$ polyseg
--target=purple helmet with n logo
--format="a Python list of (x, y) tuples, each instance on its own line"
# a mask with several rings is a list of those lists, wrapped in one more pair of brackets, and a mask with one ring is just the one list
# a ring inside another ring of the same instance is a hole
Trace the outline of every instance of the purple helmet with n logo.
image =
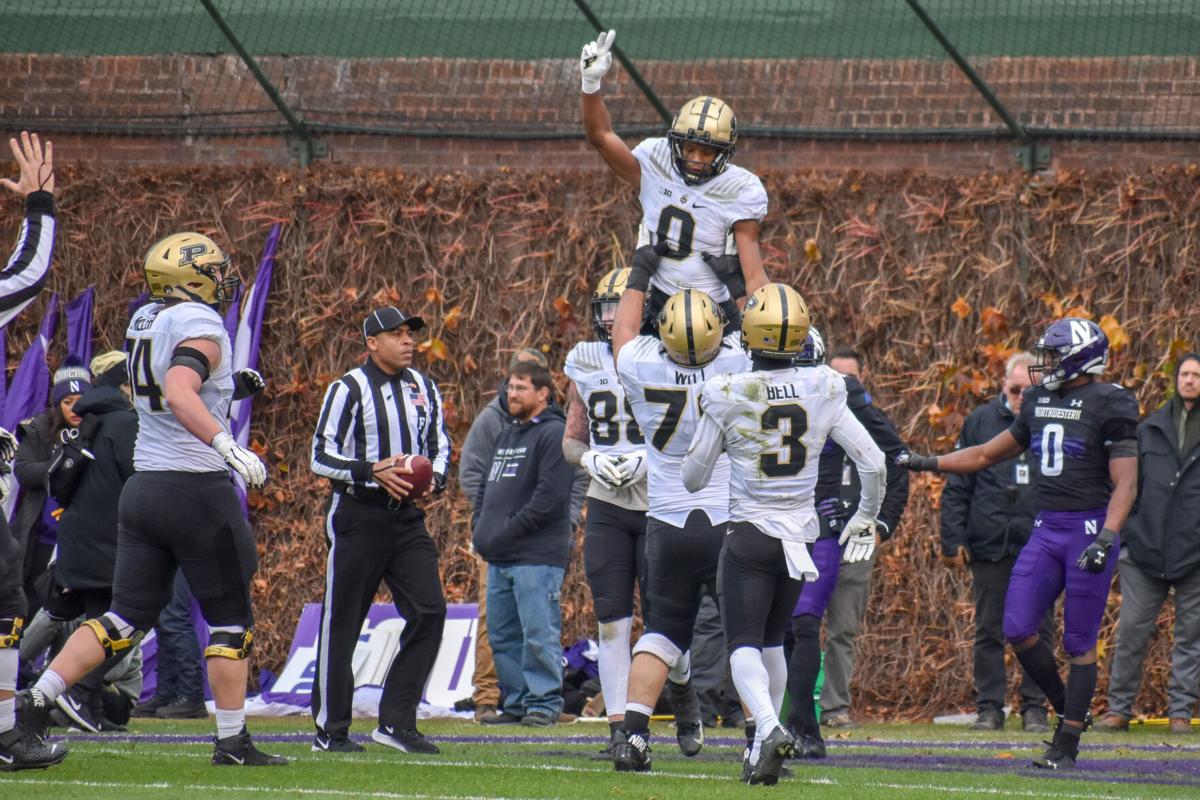
[(1106, 369), (1109, 343), (1105, 332), (1093, 321), (1077, 318), (1067, 318), (1052, 323), (1035, 345), (1037, 363), (1029, 367), (1031, 383), (1056, 391), (1066, 382), (1083, 375), (1100, 375)]
[(818, 329), (810, 325), (809, 331), (803, 346), (793, 362), (796, 366), (811, 367), (825, 364), (825, 348), (823, 339)]

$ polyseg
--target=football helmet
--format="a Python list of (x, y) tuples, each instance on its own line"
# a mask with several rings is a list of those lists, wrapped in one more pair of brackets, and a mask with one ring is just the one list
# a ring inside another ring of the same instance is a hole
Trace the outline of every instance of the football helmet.
[(1109, 344), (1107, 336), (1099, 325), (1089, 320), (1078, 318), (1066, 318), (1052, 323), (1038, 340), (1034, 349), (1038, 362), (1028, 367), (1031, 382), (1052, 391), (1058, 390), (1064, 383), (1083, 375), (1101, 375), (1106, 368)]
[(686, 289), (669, 296), (657, 318), (657, 326), (659, 337), (671, 360), (679, 364), (689, 366), (702, 366), (714, 359), (721, 346), (725, 317), (719, 305), (706, 293), (695, 289)]
[[(725, 170), (735, 150), (737, 139), (737, 127), (736, 118), (730, 106), (720, 99), (710, 96), (699, 96), (685, 103), (673, 120), (668, 136), (675, 167), (687, 185), (695, 185), (705, 182)], [(714, 149), (717, 154), (711, 165), (697, 169), (683, 156), (683, 145), (686, 141)]]
[(229, 259), (213, 240), (199, 233), (181, 232), (164, 238), (151, 247), (145, 258), (143, 267), (151, 298), (158, 300), (176, 299), (194, 301), (215, 305), (232, 298), (239, 284), (238, 277), (224, 275), (230, 265)]
[(821, 365), (825, 363), (825, 347), (823, 338), (816, 326), (810, 325), (809, 332), (804, 344), (794, 362), (797, 366), (810, 367)]
[(793, 361), (801, 355), (806, 345), (810, 329), (810, 315), (806, 304), (801, 295), (789, 286), (779, 283), (770, 283), (756, 290), (748, 300), (742, 315), (742, 346), (751, 356), (779, 360)]
[(598, 340), (611, 343), (611, 332), (618, 302), (626, 287), (630, 272), (630, 268), (617, 268), (604, 275), (594, 290), (591, 302), (593, 330)]

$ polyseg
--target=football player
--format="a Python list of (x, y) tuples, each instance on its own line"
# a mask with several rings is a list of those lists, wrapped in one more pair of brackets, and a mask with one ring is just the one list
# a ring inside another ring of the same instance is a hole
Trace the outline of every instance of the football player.
[[(53, 146), (48, 140), (43, 147), (37, 134), (22, 132), (21, 137), (8, 140), (19, 171), (18, 180), (0, 179), (0, 184), (25, 199), (25, 215), (16, 246), (0, 275), (0, 329), (17, 316), (40, 292), (48, 276), (56, 230), (54, 194)], [(18, 649), (27, 609), (22, 583), (22, 544), (14, 538), (4, 515), (0, 515), (0, 771), (50, 767), (67, 756), (67, 747), (62, 743), (48, 744), (17, 725), (15, 693), (19, 666)], [(17, 440), (11, 432), (0, 427), (0, 501), (8, 493), (11, 465), (17, 449)]]
[(286, 759), (258, 751), (246, 730), (244, 709), (252, 624), (250, 582), (257, 565), (255, 542), (230, 478), (231, 468), (251, 487), (261, 487), (267, 478), (264, 465), (253, 452), (239, 446), (229, 432), (228, 410), (234, 396), (244, 396), (248, 376), (233, 373), (231, 345), (217, 306), (238, 286), (227, 257), (210, 238), (196, 233), (177, 233), (158, 242), (147, 253), (143, 267), (152, 301), (133, 314), (126, 336), (130, 383), (139, 424), (134, 453), (135, 474), (124, 485), (119, 509), (117, 553), (111, 610), (82, 624), (32, 688), (18, 696), (22, 711), (43, 724), (52, 704), (72, 717), (72, 704), (62, 702), (66, 689), (106, 659), (137, 645), (170, 599), (176, 569), (182, 569), (209, 626), (210, 642), (204, 653), (216, 708), (215, 765), (261, 766), (286, 764)]
[[(680, 467), (699, 420), (699, 393), (704, 380), (716, 374), (744, 371), (749, 360), (738, 345), (739, 334), (723, 335), (725, 320), (715, 301), (700, 290), (686, 289), (669, 297), (657, 317), (658, 336), (638, 335), (649, 276), (644, 257), (655, 258), (653, 249), (639, 247), (618, 308), (612, 335), (618, 375), (647, 446), (646, 602), (644, 606), (645, 630), (634, 648), (622, 731), (625, 739), (614, 746), (612, 760), (618, 771), (646, 771), (650, 770), (649, 718), (670, 671), (677, 678), (685, 671), (702, 587), (715, 587), (717, 562), (729, 514), (727, 458), (716, 463), (713, 483), (701, 493), (689, 494), (681, 482)], [(694, 726), (696, 740), (689, 746), (680, 727), (676, 732), (686, 756), (698, 753), (703, 735), (697, 705)]]
[(809, 331), (809, 314), (804, 300), (792, 287), (770, 283), (752, 294), (742, 318), (742, 344), (753, 362), (747, 372), (712, 376), (702, 388), (701, 403), (704, 413), (682, 467), (682, 480), (690, 492), (710, 485), (718, 459), (727, 451), (730, 465), (730, 529), (721, 556), (719, 580), (723, 622), (734, 683), (743, 702), (752, 710), (757, 730), (742, 779), (752, 784), (776, 784), (783, 760), (794, 753), (794, 741), (778, 720), (788, 677), (783, 645), (789, 619), (804, 582), (819, 577), (810, 552), (820, 530), (814, 501), (819, 455), (830, 436), (853, 460), (863, 478), (859, 508), (842, 530), (842, 540), (853, 548), (863, 542), (873, 549), (877, 514), (884, 494), (885, 459), (869, 434), (846, 405), (846, 381), (829, 367), (797, 365)]
[(587, 139), (617, 176), (637, 189), (643, 212), (640, 244), (666, 244), (665, 256), (654, 278), (649, 299), (649, 316), (653, 318), (669, 295), (686, 288), (701, 289), (720, 304), (732, 329), (736, 329), (737, 301), (767, 282), (758, 241), (760, 223), (767, 213), (768, 199), (761, 181), (752, 173), (731, 163), (737, 142), (737, 121), (729, 105), (716, 97), (699, 96), (682, 105), (666, 136), (647, 139), (631, 150), (614, 131), (600, 90), (601, 80), (611, 65), (615, 33), (610, 30), (584, 46), (580, 64), (582, 76), (582, 112)]
[[(870, 561), (876, 546), (875, 537), (846, 537), (846, 521), (857, 510), (853, 498), (855, 494), (856, 466), (837, 442), (827, 440), (820, 454), (815, 494), (820, 532), (811, 552), (820, 576), (814, 581), (806, 583), (792, 613), (793, 648), (788, 671), (788, 691), (792, 699), (787, 726), (797, 738), (797, 757), (818, 759), (826, 757), (826, 750), (817, 719), (813, 693), (821, 665), (821, 623), (837, 585), (842, 563), (857, 564)], [(844, 375), (847, 408), (868, 432), (877, 446), (893, 461), (906, 447), (885, 415), (874, 406), (864, 386), (852, 375)], [(886, 541), (894, 531), (905, 508), (908, 496), (908, 474), (903, 468), (891, 463), (887, 466), (886, 491), (875, 523), (879, 541)], [(825, 345), (820, 333), (814, 326), (810, 331), (796, 363), (800, 366), (816, 366), (825, 363)]]
[[(905, 453), (898, 461), (909, 469), (957, 473), (975, 472), (1028, 450), (1040, 461), (1040, 478), (1036, 493), (1038, 512), (1031, 537), (1017, 558), (1005, 600), (1004, 633), (1023, 667), (1043, 691), (1059, 716), (1053, 739), (1034, 765), (1046, 769), (1074, 769), (1081, 735), (1091, 722), (1090, 707), (1097, 679), (1096, 644), (1119, 551), (1118, 536), (1136, 496), (1138, 403), (1131, 393), (1118, 385), (1096, 381), (1107, 365), (1108, 338), (1100, 327), (1087, 319), (1068, 318), (1051, 323), (1036, 345), (1037, 364), (1028, 367), (1033, 386), (1024, 393), (1020, 413), (1009, 428), (985, 443), (933, 458)], [(1037, 636), (1042, 617), (1065, 589), (1063, 645), (1070, 665), (1065, 687), (1052, 649)]]
[(631, 662), (630, 648), (635, 584), (644, 590), (647, 494), (646, 481), (647, 458), (645, 442), (615, 370), (611, 343), (613, 321), (630, 269), (615, 269), (603, 276), (592, 296), (592, 322), (595, 340), (577, 344), (567, 356), (564, 370), (570, 381), (563, 447), (567, 462), (583, 466), (592, 478), (588, 491), (584, 549), (584, 563), (599, 628), (599, 675), (610, 727), (610, 744), (601, 755), (610, 759), (613, 746), (624, 738), (621, 729), (625, 714), (626, 692)]

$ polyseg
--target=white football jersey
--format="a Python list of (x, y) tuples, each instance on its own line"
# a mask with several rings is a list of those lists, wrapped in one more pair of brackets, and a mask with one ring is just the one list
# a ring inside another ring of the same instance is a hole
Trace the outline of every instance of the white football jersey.
[[(612, 456), (623, 455), (646, 447), (645, 439), (635, 419), (616, 371), (611, 347), (607, 342), (592, 341), (578, 343), (568, 354), (563, 370), (574, 384), (583, 402), (589, 426), (589, 447)], [(643, 511), (647, 510), (647, 486), (644, 480), (618, 490), (592, 479), (588, 492), (589, 496), (632, 510)]]
[[(705, 383), (701, 396), (705, 415), (720, 428), (731, 465), (730, 498), (732, 520), (752, 522), (765, 534), (787, 541), (814, 542), (820, 532), (814, 505), (814, 495), (821, 452), (831, 433), (838, 442), (849, 441), (848, 455), (873, 451), (883, 460), (868, 433), (847, 408), (845, 379), (826, 365), (715, 376)], [(697, 439), (697, 447), (703, 447), (704, 435)]]
[(643, 210), (642, 227), (638, 244), (655, 243), (664, 238), (670, 242), (671, 250), (660, 262), (650, 284), (670, 295), (687, 288), (701, 289), (718, 302), (729, 300), (729, 292), (704, 261), (701, 254), (720, 255), (733, 251), (731, 234), (734, 223), (744, 220), (761, 221), (767, 214), (768, 198), (760, 179), (744, 168), (731, 164), (721, 173), (699, 185), (689, 186), (675, 168), (668, 138), (651, 138), (641, 142), (632, 152), (641, 167), (639, 198)]
[(220, 346), (220, 362), (201, 386), (199, 394), (206, 407), (225, 432), (230, 431), (228, 417), (233, 391), (231, 343), (221, 318), (216, 311), (198, 301), (171, 305), (152, 303), (142, 307), (134, 315), (126, 332), (126, 349), (131, 390), (139, 424), (134, 453), (135, 470), (143, 471), (228, 472), (228, 465), (218, 453), (186, 430), (168, 407), (165, 397), (165, 377), (175, 349), (181, 342), (191, 339), (210, 339)]
[(702, 509), (714, 525), (729, 520), (729, 464), (725, 455), (718, 458), (712, 480), (706, 488), (694, 494), (688, 492), (682, 483), (681, 466), (700, 420), (700, 392), (705, 381), (714, 375), (747, 371), (750, 365), (737, 333), (726, 336), (715, 359), (703, 367), (682, 366), (672, 361), (657, 337), (639, 336), (627, 343), (621, 351), (618, 369), (635, 417), (647, 441), (649, 516), (680, 528), (692, 510)]

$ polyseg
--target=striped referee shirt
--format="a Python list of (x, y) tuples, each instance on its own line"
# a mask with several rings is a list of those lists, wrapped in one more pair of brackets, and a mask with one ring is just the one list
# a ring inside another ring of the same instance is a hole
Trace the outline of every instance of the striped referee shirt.
[(404, 454), (423, 455), (431, 460), (434, 472), (444, 478), (449, 465), (450, 441), (445, 424), (442, 400), (434, 382), (410, 367), (393, 376), (386, 374), (370, 358), (361, 366), (351, 370), (327, 388), (313, 443), (311, 469), (317, 474), (345, 484), (353, 484), (366, 488), (379, 488), (372, 478), (373, 464), (385, 458)]
[(51, 261), (56, 227), (54, 199), (51, 193), (43, 191), (30, 192), (26, 199), (26, 213), (20, 231), (17, 244), (0, 276), (0, 327), (5, 326), (23, 310), (41, 291), (46, 281)]

